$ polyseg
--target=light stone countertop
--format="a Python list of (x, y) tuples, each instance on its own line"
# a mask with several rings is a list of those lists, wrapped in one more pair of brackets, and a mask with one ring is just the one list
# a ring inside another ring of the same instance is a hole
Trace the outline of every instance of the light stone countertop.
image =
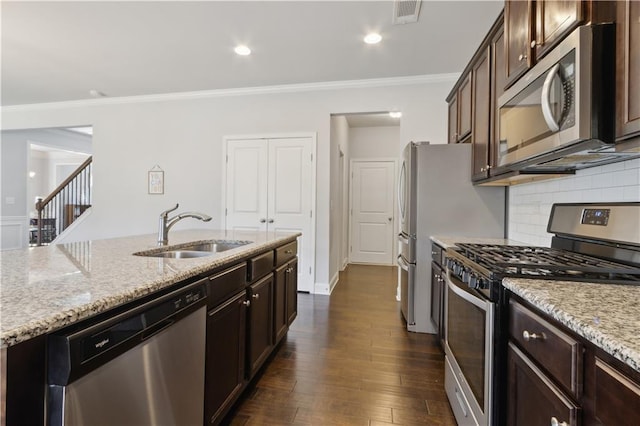
[(455, 247), (456, 243), (483, 244), (508, 245), (522, 245), (525, 244), (518, 241), (508, 239), (500, 238), (473, 237), (449, 236), (430, 236), (431, 240), (445, 249)]
[(638, 335), (640, 328), (640, 286), (577, 282), (509, 278), (505, 278), (502, 285), (524, 299), (540, 310), (558, 321), (606, 352), (640, 372), (640, 339)]
[(215, 239), (252, 241), (252, 243), (206, 257), (178, 259), (135, 256), (131, 254), (156, 248), (157, 235), (147, 235), (63, 244), (0, 252), (0, 347), (6, 347), (55, 330), (144, 296), (174, 284), (243, 258), (295, 240), (299, 233), (288, 233), (232, 231), (193, 230), (189, 231), (175, 231), (170, 234), (170, 246), (189, 242)]

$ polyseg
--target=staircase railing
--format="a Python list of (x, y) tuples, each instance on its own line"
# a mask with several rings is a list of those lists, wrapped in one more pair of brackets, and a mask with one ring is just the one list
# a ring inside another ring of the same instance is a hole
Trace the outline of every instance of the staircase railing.
[(35, 203), (38, 216), (35, 226), (35, 243), (39, 246), (51, 243), (59, 233), (63, 231), (87, 209), (91, 206), (91, 171), (92, 157), (90, 156), (46, 198)]

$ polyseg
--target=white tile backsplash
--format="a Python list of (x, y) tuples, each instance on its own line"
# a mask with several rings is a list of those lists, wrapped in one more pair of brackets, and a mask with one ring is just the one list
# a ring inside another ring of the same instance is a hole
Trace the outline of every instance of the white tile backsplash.
[(538, 182), (513, 186), (509, 188), (509, 227), (508, 238), (528, 244), (546, 246), (550, 245), (552, 235), (546, 232), (547, 222), (553, 203), (640, 201), (640, 158), (578, 171), (575, 175)]

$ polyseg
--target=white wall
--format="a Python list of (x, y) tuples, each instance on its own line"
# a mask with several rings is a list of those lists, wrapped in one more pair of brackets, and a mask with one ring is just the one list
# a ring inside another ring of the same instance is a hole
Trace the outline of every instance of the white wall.
[(402, 148), (400, 133), (400, 126), (390, 126), (388, 127), (358, 127), (349, 129), (349, 141), (351, 153), (351, 159), (378, 158), (399, 158)]
[[(347, 121), (344, 116), (331, 116), (331, 135), (330, 139), (331, 147), (331, 154), (330, 162), (331, 172), (330, 181), (331, 185), (330, 196), (330, 235), (329, 272), (330, 280), (328, 292), (330, 292), (337, 282), (339, 270), (342, 268), (343, 259), (342, 258), (346, 237), (343, 233), (344, 223), (344, 218), (346, 211), (344, 192), (344, 186), (345, 176), (348, 172), (348, 164), (347, 159), (349, 147), (349, 130)], [(343, 155), (342, 161), (344, 166), (341, 179), (340, 172), (341, 151)]]
[(640, 201), (640, 159), (635, 159), (603, 166), (580, 170), (573, 176), (509, 187), (509, 238), (533, 245), (550, 246), (552, 234), (545, 232), (552, 204), (557, 203), (580, 202), (601, 202)]
[[(184, 228), (208, 226), (217, 229), (221, 224), (222, 141), (225, 135), (270, 134), (286, 132), (318, 132), (317, 154), (316, 283), (328, 284), (330, 280), (330, 223), (331, 175), (330, 114), (393, 110), (404, 112), (399, 136), (403, 140), (445, 140), (447, 121), (445, 98), (457, 76), (442, 77), (428, 77), (417, 83), (405, 84), (396, 79), (390, 86), (368, 87), (360, 81), (357, 88), (323, 89), (225, 96), (205, 94), (98, 100), (23, 107), (4, 107), (2, 111), (3, 129), (46, 127), (60, 127), (91, 124), (94, 130), (93, 141), (93, 213), (74, 231), (78, 240), (103, 238), (156, 232), (158, 213), (178, 202), (183, 210), (197, 210), (212, 214), (215, 219), (208, 224), (186, 220), (175, 226)], [(157, 164), (165, 171), (165, 195), (147, 195), (147, 171)]]

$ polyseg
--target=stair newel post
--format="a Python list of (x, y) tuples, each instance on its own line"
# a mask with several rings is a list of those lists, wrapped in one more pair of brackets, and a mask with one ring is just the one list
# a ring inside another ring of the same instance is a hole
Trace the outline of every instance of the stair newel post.
[(38, 197), (36, 204), (36, 208), (38, 216), (37, 223), (37, 234), (36, 232), (37, 240), (36, 242), (38, 247), (42, 245), (42, 199)]

